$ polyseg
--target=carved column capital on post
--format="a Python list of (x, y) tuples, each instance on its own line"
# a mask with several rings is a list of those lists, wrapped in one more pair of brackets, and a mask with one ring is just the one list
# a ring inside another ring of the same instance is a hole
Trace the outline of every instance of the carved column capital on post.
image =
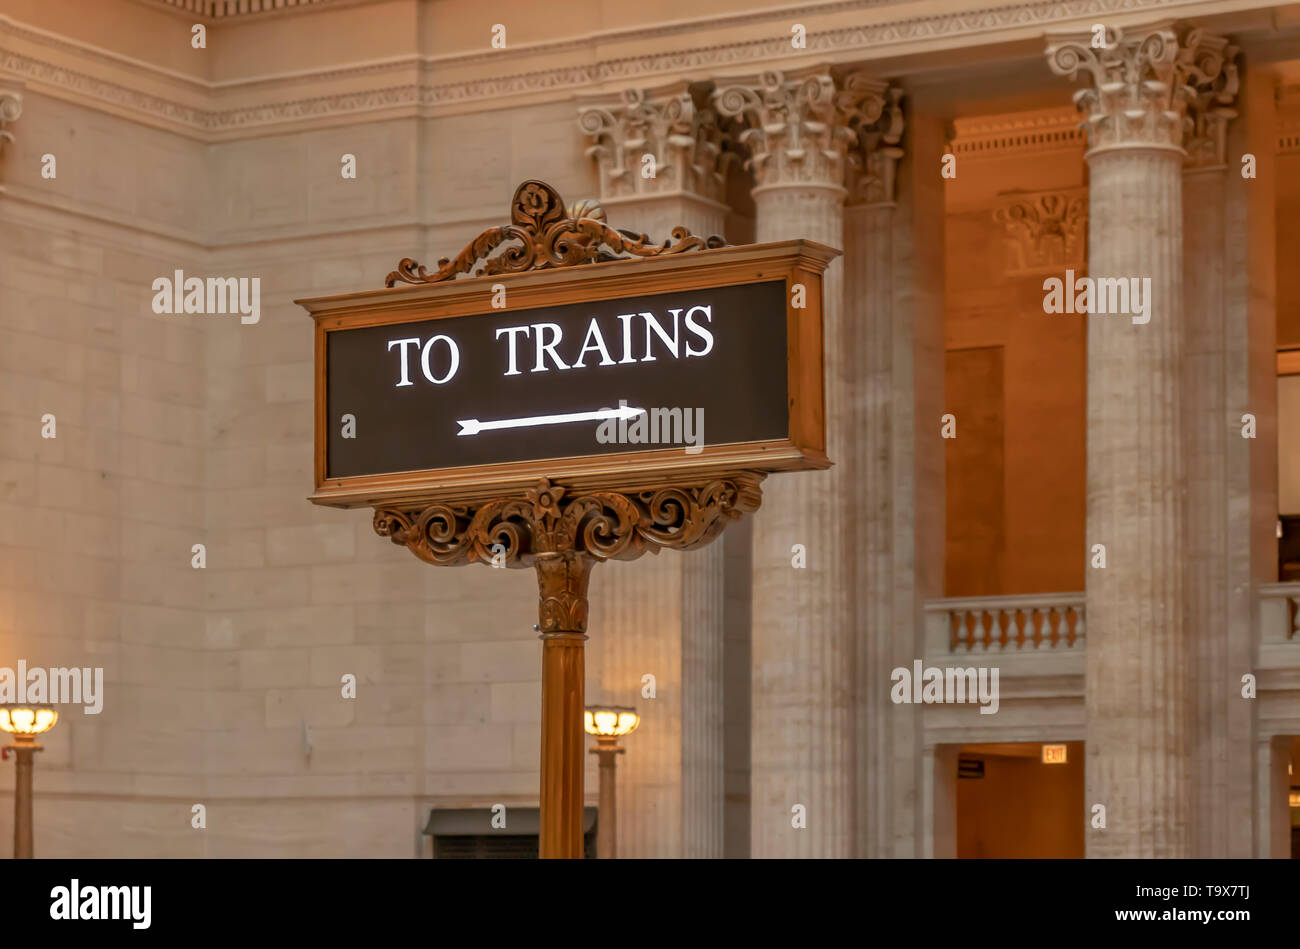
[(581, 636), (584, 640), (588, 617), (588, 604), (587, 595), (590, 572), (596, 561), (591, 555), (570, 550), (556, 553), (536, 555), (534, 564), (539, 586), (539, 621), (537, 629), (543, 638)]
[(827, 67), (789, 74), (768, 70), (752, 80), (744, 80), (719, 87), (713, 94), (720, 114), (744, 120), (748, 127), (739, 134), (739, 142), (750, 150), (746, 166), (752, 171), (756, 187), (792, 185), (844, 186), (849, 153), (857, 139), (839, 93), (845, 89)]
[(1197, 142), (1199, 132), (1210, 141), (1223, 134), (1219, 123), (1229, 117), (1218, 110), (1236, 94), (1237, 80), (1234, 58), (1238, 49), (1225, 39), (1201, 29), (1176, 27), (1170, 22), (1138, 28), (1106, 27), (1102, 33), (1050, 37), (1046, 53), (1050, 69), (1057, 74), (1074, 78), (1084, 70), (1093, 81), (1090, 87), (1077, 91), (1073, 100), (1084, 116), (1092, 151), (1123, 147), (1205, 148)]
[(724, 203), (727, 171), (737, 156), (728, 123), (721, 120), (711, 101), (712, 83), (691, 81), (657, 89), (631, 88), (620, 93), (614, 101), (597, 101), (579, 107), (579, 127), (593, 142), (586, 152), (598, 162), (603, 200), (664, 194), (685, 193)]
[(904, 129), (904, 118), (901, 106), (903, 89), (889, 82), (874, 79), (863, 73), (852, 73), (842, 77), (840, 90), (836, 94), (837, 105), (856, 138), (848, 152), (848, 203), (870, 205), (893, 204), (895, 200), (895, 178), (897, 163), (904, 153), (900, 145)]

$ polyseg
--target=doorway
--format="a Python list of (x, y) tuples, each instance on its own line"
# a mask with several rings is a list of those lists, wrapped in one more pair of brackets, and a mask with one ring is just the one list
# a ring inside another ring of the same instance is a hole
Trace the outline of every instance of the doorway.
[(961, 745), (957, 758), (956, 804), (957, 818), (957, 858), (1081, 858), (1085, 857), (1084, 742), (1052, 743), (1006, 743)]

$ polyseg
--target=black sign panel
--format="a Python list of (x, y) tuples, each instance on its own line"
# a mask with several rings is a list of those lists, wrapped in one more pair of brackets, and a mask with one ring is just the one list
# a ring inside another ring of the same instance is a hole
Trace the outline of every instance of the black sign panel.
[[(680, 447), (688, 453), (703, 446), (788, 438), (786, 281), (776, 280), (520, 310), (503, 309), (476, 315), (331, 331), (326, 336), (328, 433), (326, 477), (336, 478)], [(346, 414), (356, 419), (351, 438), (342, 420)]]

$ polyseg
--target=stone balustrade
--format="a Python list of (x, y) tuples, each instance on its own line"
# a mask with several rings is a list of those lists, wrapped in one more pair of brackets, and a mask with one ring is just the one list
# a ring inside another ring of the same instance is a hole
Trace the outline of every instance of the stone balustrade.
[(1085, 595), (1081, 592), (948, 598), (928, 601), (924, 606), (926, 617), (926, 638), (929, 654), (981, 654), (1044, 650), (1083, 652), (1085, 641)]
[(1256, 613), (1256, 637), (1261, 649), (1282, 644), (1300, 648), (1300, 582), (1284, 582), (1259, 585), (1258, 590), (1259, 603)]

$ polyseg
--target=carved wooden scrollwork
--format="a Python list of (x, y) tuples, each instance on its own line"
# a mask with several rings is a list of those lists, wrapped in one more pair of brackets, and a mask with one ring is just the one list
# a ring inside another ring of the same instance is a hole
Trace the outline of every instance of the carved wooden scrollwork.
[(573, 494), (543, 478), (520, 497), (495, 499), (476, 506), (436, 503), (414, 510), (376, 508), (373, 529), (425, 561), (439, 566), (483, 562), (506, 567), (536, 567), (539, 586), (539, 631), (545, 635), (585, 631), (587, 619), (587, 581), (594, 562), (612, 559), (632, 560), (646, 552), (657, 553), (660, 548), (693, 549), (714, 539), (730, 521), (757, 510), (761, 502), (762, 473), (742, 472), (705, 482), (666, 485), (637, 492), (592, 491)]
[(591, 491), (568, 497), (567, 490), (544, 479), (518, 497), (496, 499), (473, 506), (438, 502), (418, 509), (377, 508), (373, 519), (376, 533), (406, 547), (421, 560), (437, 565), (455, 565), (479, 562), (515, 567), (532, 567), (539, 556), (576, 551), (598, 560), (634, 559), (648, 550), (656, 554), (659, 548), (690, 549), (709, 543), (729, 522), (757, 509), (761, 502), (761, 473), (743, 472), (711, 481), (667, 485), (634, 493)]
[[(601, 205), (586, 199), (567, 209), (558, 191), (542, 181), (527, 180), (516, 190), (511, 207), (511, 224), (489, 228), (472, 241), (453, 259), (441, 258), (434, 273), (410, 258), (401, 259), (396, 270), (389, 273), (384, 284), (389, 288), (400, 282), (415, 284), (437, 283), (474, 271), (474, 276), (503, 274), (564, 267), (635, 257), (654, 257), (726, 246), (721, 236), (698, 237), (681, 225), (673, 229), (671, 238), (661, 244), (653, 243), (647, 235), (608, 226)], [(491, 256), (502, 245), (508, 245), (498, 254)]]

